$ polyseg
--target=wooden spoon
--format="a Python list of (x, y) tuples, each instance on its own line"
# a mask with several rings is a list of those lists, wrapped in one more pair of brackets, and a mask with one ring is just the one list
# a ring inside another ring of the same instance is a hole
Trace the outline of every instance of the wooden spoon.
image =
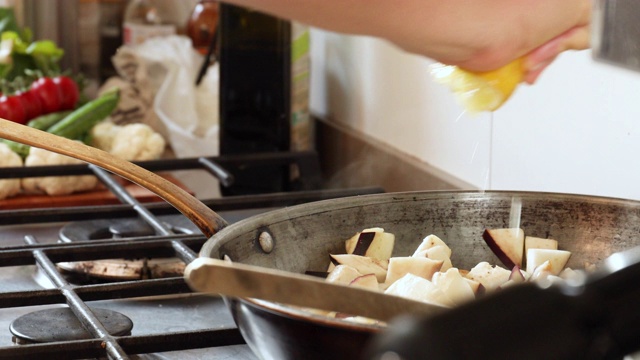
[(51, 151), (91, 163), (131, 181), (151, 191), (173, 206), (189, 219), (201, 230), (203, 234), (209, 237), (227, 225), (227, 222), (212, 210), (183, 189), (167, 180), (130, 162), (114, 156), (102, 150), (74, 141), (10, 121), (0, 118), (0, 138), (6, 139)]
[[(331, 283), (311, 276), (296, 274), (279, 270), (260, 267), (208, 258), (198, 258), (186, 266), (185, 279), (195, 290), (237, 297), (253, 298), (362, 316), (386, 321), (401, 314), (410, 313), (428, 315), (442, 312), (443, 307), (390, 295), (375, 291)], [(209, 238), (228, 223), (216, 213), (190, 194), (171, 182), (130, 162), (93, 147), (0, 118), (0, 137), (72, 157), (93, 164), (129, 180), (155, 193), (177, 209), (190, 220)]]

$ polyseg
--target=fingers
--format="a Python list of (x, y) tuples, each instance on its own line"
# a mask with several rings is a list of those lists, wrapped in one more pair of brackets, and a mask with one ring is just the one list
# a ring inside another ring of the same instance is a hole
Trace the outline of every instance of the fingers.
[(562, 37), (561, 41), (562, 51), (569, 50), (581, 50), (586, 49), (590, 47), (590, 26), (582, 26), (570, 30), (566, 33)]
[(529, 71), (525, 74), (524, 79), (523, 81), (528, 84), (534, 84), (545, 69), (552, 63), (554, 59), (551, 59), (544, 62), (538, 64), (536, 68)]
[(590, 31), (588, 26), (584, 26), (574, 28), (566, 32), (534, 50), (527, 55), (525, 63), (526, 72), (524, 77), (524, 81), (529, 84), (534, 84), (543, 71), (563, 52), (569, 50), (580, 50), (589, 48), (590, 44)]

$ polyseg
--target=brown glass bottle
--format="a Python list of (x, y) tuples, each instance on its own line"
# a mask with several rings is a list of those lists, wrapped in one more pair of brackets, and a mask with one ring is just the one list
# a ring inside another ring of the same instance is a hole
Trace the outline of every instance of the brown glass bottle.
[(219, 16), (219, 5), (217, 1), (211, 0), (200, 0), (196, 5), (188, 20), (186, 28), (187, 35), (192, 41), (194, 48), (203, 55), (206, 55), (209, 46), (216, 35), (216, 28), (218, 24)]

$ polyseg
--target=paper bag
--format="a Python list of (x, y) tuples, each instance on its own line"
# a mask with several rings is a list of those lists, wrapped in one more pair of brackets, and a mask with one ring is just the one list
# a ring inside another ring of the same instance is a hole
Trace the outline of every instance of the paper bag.
[(177, 158), (219, 155), (219, 136), (218, 99), (219, 73), (217, 64), (210, 66), (200, 85), (196, 87), (195, 83), (197, 75), (204, 60), (203, 56), (193, 49), (190, 38), (176, 35), (162, 38), (152, 38), (139, 45), (121, 47), (113, 58), (113, 63), (120, 77), (106, 82), (101, 90), (117, 86), (121, 88), (122, 94), (121, 104), (112, 117), (118, 123), (138, 121), (147, 123), (165, 136)]

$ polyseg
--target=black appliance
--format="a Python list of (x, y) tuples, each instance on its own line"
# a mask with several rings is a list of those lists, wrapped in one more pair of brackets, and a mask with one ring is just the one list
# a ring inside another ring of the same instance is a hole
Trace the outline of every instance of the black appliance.
[[(287, 21), (245, 8), (220, 3), (219, 39), (220, 99), (220, 155), (253, 154), (290, 151), (291, 71), (291, 24)], [(274, 166), (267, 164), (258, 164), (253, 167), (233, 167), (228, 169), (233, 175), (235, 180), (233, 186), (220, 189), (223, 195), (234, 195), (286, 191), (293, 190), (294, 185), (291, 181), (290, 167), (284, 166)]]

